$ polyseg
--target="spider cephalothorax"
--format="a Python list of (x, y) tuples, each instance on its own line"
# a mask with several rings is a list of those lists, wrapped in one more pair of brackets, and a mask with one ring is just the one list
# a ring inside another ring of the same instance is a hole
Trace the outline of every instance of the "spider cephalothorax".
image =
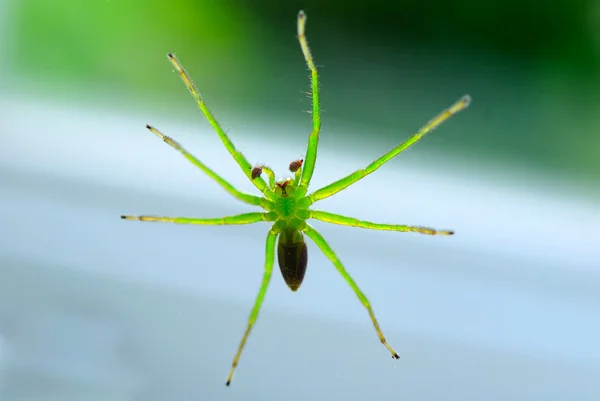
[[(252, 167), (242, 153), (238, 151), (207, 107), (191, 79), (175, 56), (169, 52), (168, 57), (196, 101), (201, 110), (247, 178), (254, 184), (262, 196), (257, 196), (240, 191), (187, 151), (177, 142), (148, 124), (148, 129), (182, 154), (217, 183), (232, 196), (247, 204), (261, 207), (266, 211), (247, 213), (218, 218), (163, 217), (147, 216), (120, 216), (126, 220), (150, 221), (206, 225), (250, 224), (260, 222), (272, 222), (266, 241), (264, 274), (260, 289), (249, 318), (247, 326), (234, 358), (226, 384), (229, 385), (247, 339), (257, 317), (271, 278), (276, 248), (279, 266), (284, 279), (291, 290), (296, 291), (304, 279), (307, 263), (307, 247), (303, 235), (310, 238), (333, 264), (350, 286), (368, 312), (380, 341), (395, 359), (400, 358), (395, 350), (389, 345), (380, 328), (370, 303), (346, 270), (340, 260), (324, 238), (306, 221), (311, 218), (329, 223), (368, 229), (419, 233), (433, 235), (450, 235), (454, 232), (417, 226), (375, 223), (310, 208), (315, 202), (330, 197), (375, 171), (398, 154), (411, 146), (453, 115), (470, 105), (470, 97), (466, 95), (434, 118), (405, 141), (365, 167), (311, 193), (308, 190), (317, 158), (318, 139), (321, 125), (319, 106), (319, 90), (318, 75), (305, 36), (306, 15), (301, 11), (298, 15), (298, 38), (306, 62), (311, 73), (312, 127), (304, 159), (292, 161), (288, 167), (295, 177), (277, 181), (272, 170), (262, 165)], [(268, 176), (268, 185), (261, 176), (263, 172)]]

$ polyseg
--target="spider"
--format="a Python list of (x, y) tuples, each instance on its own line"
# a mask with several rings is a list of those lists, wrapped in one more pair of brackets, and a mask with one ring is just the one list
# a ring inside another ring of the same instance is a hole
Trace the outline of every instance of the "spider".
[[(355, 218), (309, 208), (316, 202), (334, 195), (372, 173), (458, 112), (468, 107), (471, 98), (466, 95), (435, 117), (408, 139), (367, 166), (309, 194), (308, 189), (315, 167), (321, 122), (319, 106), (319, 89), (318, 74), (305, 36), (306, 14), (300, 10), (297, 19), (297, 35), (302, 52), (310, 73), (312, 96), (312, 129), (304, 159), (291, 161), (289, 168), (294, 177), (277, 180), (273, 171), (265, 165), (251, 166), (245, 157), (233, 144), (206, 105), (193, 82), (176, 57), (170, 52), (168, 57), (205, 116), (243, 172), (262, 194), (262, 197), (241, 192), (194, 156), (188, 152), (177, 142), (150, 125), (145, 127), (180, 153), (217, 183), (233, 197), (247, 204), (261, 207), (266, 211), (240, 214), (218, 218), (164, 217), (150, 216), (120, 216), (127, 220), (206, 225), (239, 225), (266, 222), (273, 223), (266, 237), (265, 262), (262, 283), (249, 317), (246, 328), (233, 360), (226, 383), (229, 387), (247, 340), (260, 311), (272, 274), (276, 248), (279, 268), (286, 283), (293, 292), (298, 290), (304, 278), (307, 266), (307, 248), (304, 235), (310, 238), (331, 262), (346, 281), (367, 310), (380, 341), (396, 360), (399, 356), (392, 346), (388, 344), (367, 298), (347, 271), (334, 251), (320, 233), (306, 221), (310, 218), (334, 224), (368, 229), (418, 233), (432, 235), (452, 235), (454, 231), (438, 230), (418, 226), (383, 224), (359, 220)], [(268, 185), (262, 177), (264, 172), (268, 178)]]

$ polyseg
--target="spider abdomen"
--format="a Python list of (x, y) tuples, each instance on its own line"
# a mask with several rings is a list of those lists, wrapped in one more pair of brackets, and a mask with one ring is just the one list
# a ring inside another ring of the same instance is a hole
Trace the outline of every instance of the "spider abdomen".
[(295, 230), (285, 230), (279, 235), (277, 248), (278, 256), (278, 263), (283, 277), (289, 288), (293, 291), (297, 291), (301, 284), (305, 275), (307, 264), (307, 248), (302, 232)]

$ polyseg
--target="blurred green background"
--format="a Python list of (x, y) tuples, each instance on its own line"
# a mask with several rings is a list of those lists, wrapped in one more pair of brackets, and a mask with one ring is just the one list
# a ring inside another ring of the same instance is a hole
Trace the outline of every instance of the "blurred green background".
[[(540, 170), (586, 182), (600, 177), (600, 1), (491, 1), (458, 0), (448, 1), (191, 1), (132, 1), (23, 0), (6, 3), (12, 17), (4, 22), (9, 42), (4, 64), (13, 74), (1, 86), (33, 91), (49, 98), (94, 104), (103, 101), (120, 108), (136, 108), (150, 115), (180, 113), (182, 118), (197, 112), (164, 55), (170, 50), (177, 54), (224, 125), (235, 120), (235, 133), (242, 132), (244, 119), (309, 125), (309, 99), (301, 93), (308, 90), (307, 72), (295, 36), (295, 16), (300, 7), (308, 13), (308, 38), (321, 73), (324, 138), (329, 143), (361, 141), (352, 135), (328, 133), (330, 125), (367, 135), (379, 149), (387, 149), (464, 93), (472, 95), (474, 104), (451, 134), (431, 135), (422, 151), (439, 150), (467, 163), (481, 160), (522, 169)], [(285, 145), (286, 131), (271, 139)]]

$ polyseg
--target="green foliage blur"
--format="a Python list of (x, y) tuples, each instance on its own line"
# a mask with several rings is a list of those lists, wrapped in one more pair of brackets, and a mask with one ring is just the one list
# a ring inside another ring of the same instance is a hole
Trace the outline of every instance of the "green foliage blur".
[[(151, 107), (166, 113), (191, 100), (181, 94), (184, 89), (174, 76), (164, 54), (173, 50), (191, 74), (212, 107), (261, 120), (308, 124), (305, 112), (311, 103), (302, 92), (308, 90), (308, 76), (295, 36), (295, 15), (301, 7), (308, 13), (308, 38), (321, 73), (324, 127), (338, 127), (329, 142), (352, 140), (352, 135), (374, 135), (388, 148), (466, 92), (474, 98), (473, 107), (442, 135), (432, 136), (427, 145), (468, 160), (490, 159), (576, 178), (600, 179), (600, 0), (516, 0), (494, 1), (469, 0), (337, 1), (294, 1), (271, 0), (237, 1), (184, 0), (160, 1), (111, 0), (93, 1), (57, 0), (12, 0), (9, 34), (10, 69), (36, 90), (48, 90), (53, 96), (89, 99), (112, 96), (120, 106)], [(338, 132), (346, 127), (353, 132), (346, 137)]]

